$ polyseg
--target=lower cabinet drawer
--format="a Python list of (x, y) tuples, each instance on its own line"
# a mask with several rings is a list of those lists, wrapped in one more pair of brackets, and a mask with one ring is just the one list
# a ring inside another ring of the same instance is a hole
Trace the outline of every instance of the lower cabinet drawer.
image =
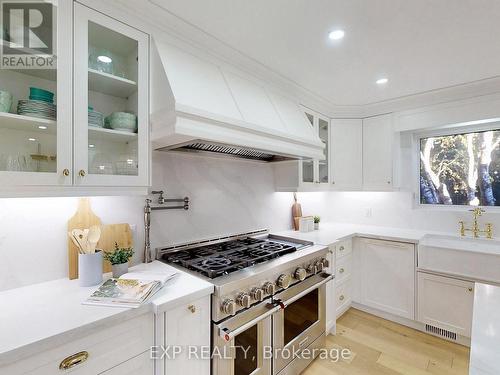
[(17, 375), (49, 375), (70, 373), (74, 375), (98, 375), (139, 355), (148, 351), (154, 343), (154, 314), (148, 313), (101, 329), (84, 337), (77, 338), (71, 342), (37, 354), (0, 369), (0, 374)]
[(148, 351), (127, 361), (111, 369), (100, 374), (101, 375), (153, 375), (154, 367), (154, 361), (150, 357), (150, 351)]
[(352, 241), (353, 240), (349, 239), (348, 240), (340, 241), (336, 246), (336, 258), (338, 259), (348, 255), (352, 253)]
[(345, 310), (351, 303), (352, 298), (351, 297), (351, 282), (350, 277), (343, 282), (336, 285), (336, 314), (337, 316), (345, 311)]
[(352, 258), (351, 254), (341, 258), (337, 260), (337, 262), (335, 266), (335, 276), (336, 280), (339, 284), (345, 280), (350, 277), (351, 273), (352, 263)]

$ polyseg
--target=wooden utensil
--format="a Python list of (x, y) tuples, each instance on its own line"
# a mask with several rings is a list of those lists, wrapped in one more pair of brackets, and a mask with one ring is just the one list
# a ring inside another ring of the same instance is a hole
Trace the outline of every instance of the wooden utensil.
[[(133, 247), (133, 237), (131, 229), (129, 224), (125, 223), (123, 224), (117, 224), (105, 225), (101, 227), (101, 236), (99, 241), (97, 247), (98, 248), (107, 252), (114, 252), (115, 248), (115, 243), (117, 243), (120, 248), (124, 248)], [(111, 272), (111, 265), (108, 261), (104, 261), (104, 272)]]
[[(81, 198), (75, 215), (68, 220), (68, 232), (72, 232), (73, 229), (78, 229), (82, 230), (86, 228), (89, 228), (94, 225), (101, 226), (101, 220), (91, 211), (90, 202), (88, 198)], [(68, 238), (68, 263), (69, 261), (68, 275), (69, 279), (74, 279), (78, 278), (78, 248), (71, 239)]]
[(93, 227), (89, 228), (88, 239), (90, 250), (91, 253), (95, 253), (96, 246), (100, 239), (101, 235), (101, 230), (99, 226), (91, 226)]
[(298, 218), (302, 217), (302, 209), (300, 204), (298, 203), (297, 199), (297, 195), (294, 191), (293, 195), (294, 199), (294, 203), (292, 206), (292, 216), (293, 226), (295, 230), (296, 230), (300, 229), (299, 228), (298, 222), (299, 224)]
[(79, 253), (82, 254), (84, 253), (79, 244), (77, 239), (73, 234), (72, 232), (68, 232), (68, 236), (73, 242), (77, 248)]

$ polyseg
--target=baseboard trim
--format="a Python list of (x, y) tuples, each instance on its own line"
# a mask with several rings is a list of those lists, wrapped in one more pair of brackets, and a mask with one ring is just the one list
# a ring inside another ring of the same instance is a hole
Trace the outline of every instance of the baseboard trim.
[(444, 337), (438, 335), (434, 335), (426, 331), (425, 324), (420, 322), (397, 316), (393, 314), (378, 310), (352, 301), (351, 307), (359, 310), (376, 316), (414, 329), (422, 332), (431, 336), (437, 337), (447, 341), (459, 344), (470, 348), (471, 339), (467, 337), (459, 335), (457, 335), (457, 340), (449, 340)]

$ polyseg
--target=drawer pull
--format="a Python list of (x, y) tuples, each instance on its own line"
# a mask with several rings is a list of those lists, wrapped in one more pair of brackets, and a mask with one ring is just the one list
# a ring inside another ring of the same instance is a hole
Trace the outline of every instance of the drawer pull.
[(196, 311), (196, 307), (194, 305), (190, 305), (189, 304), (188, 309), (191, 313), (195, 313)]
[(89, 355), (90, 354), (86, 351), (82, 351), (82, 352), (77, 353), (70, 356), (64, 359), (60, 364), (59, 369), (61, 370), (65, 370), (70, 369), (84, 362), (88, 359)]
[(339, 298), (340, 301), (343, 301), (345, 299), (344, 295), (341, 295)]
[(345, 250), (344, 246), (340, 246), (339, 251), (344, 251)]
[(339, 271), (339, 273), (344, 273), (345, 269), (344, 271), (344, 268), (340, 268)]

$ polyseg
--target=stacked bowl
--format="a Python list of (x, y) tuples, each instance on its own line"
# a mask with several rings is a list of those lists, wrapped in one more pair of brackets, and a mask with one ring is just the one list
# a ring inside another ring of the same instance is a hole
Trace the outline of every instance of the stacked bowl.
[(115, 112), (110, 115), (106, 117), (105, 122), (107, 126), (112, 129), (126, 132), (135, 133), (137, 132), (137, 116), (134, 114), (126, 112)]
[(56, 120), (56, 106), (57, 105), (53, 104), (54, 94), (51, 92), (42, 89), (31, 87), (30, 92), (29, 100), (18, 100), (17, 112), (19, 115), (23, 115), (40, 118), (52, 120)]
[(7, 91), (4, 91), (0, 90), (0, 112), (9, 112), (12, 105), (13, 97), (11, 93)]
[(93, 107), (88, 106), (88, 125), (92, 127), (96, 127), (103, 128), (104, 126), (104, 118), (102, 113), (97, 111), (93, 111)]

